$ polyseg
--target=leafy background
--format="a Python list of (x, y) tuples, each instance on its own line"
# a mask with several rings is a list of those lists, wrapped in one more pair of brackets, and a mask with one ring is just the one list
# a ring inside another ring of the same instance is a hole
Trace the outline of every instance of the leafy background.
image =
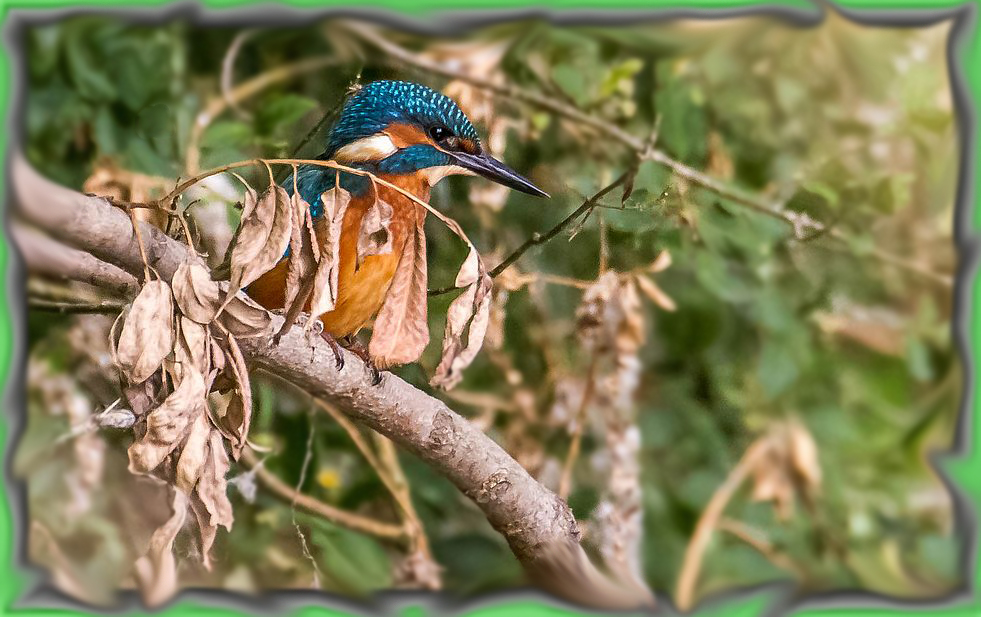
[[(937, 597), (960, 585), (963, 542), (954, 525), (951, 500), (926, 457), (951, 445), (962, 381), (950, 327), (955, 254), (951, 235), (958, 153), (945, 49), (950, 26), (898, 29), (860, 27), (833, 15), (819, 26), (805, 29), (764, 18), (646, 23), (616, 28), (561, 26), (531, 19), (481, 28), (452, 39), (384, 32), (415, 55), (551, 97), (646, 140), (656, 129), (658, 149), (768, 204), (822, 222), (827, 231), (802, 230), (686, 181), (653, 161), (641, 162), (630, 197), (609, 196), (587, 221), (528, 254), (498, 284), (496, 334), (448, 401), (477, 422), (552, 489), (581, 426), (581, 452), (573, 467), (569, 502), (587, 530), (605, 500), (612, 460), (600, 402), (589, 405), (583, 423), (575, 413), (590, 377), (590, 354), (575, 314), (585, 288), (605, 269), (630, 273), (669, 251), (672, 266), (651, 276), (668, 300), (644, 301), (632, 316), (645, 324), (635, 355), (642, 368), (629, 419), (639, 432), (642, 571), (651, 588), (673, 592), (699, 518), (751, 445), (792, 423), (791, 454), (755, 467), (729, 501), (698, 573), (697, 596), (776, 579), (792, 579), (805, 590), (864, 589), (906, 597)], [(432, 202), (461, 223), (492, 265), (535, 232), (546, 230), (634, 163), (635, 156), (604, 134), (511, 98), (484, 96), (465, 82), (439, 78), (372, 49), (337, 22), (249, 32), (176, 22), (149, 27), (97, 16), (30, 28), (26, 41), (29, 90), (25, 116), (28, 158), (51, 178), (72, 187), (139, 200), (162, 193), (191, 171), (258, 156), (317, 155), (334, 112), (352, 82), (404, 78), (443, 88), (461, 102), (492, 149), (554, 196), (547, 202), (495, 189), (480, 180), (450, 179), (436, 189)], [(126, 432), (76, 429), (119, 396), (106, 349), (107, 316), (61, 316), (33, 309), (30, 313), (29, 427), (18, 447), (16, 468), (30, 490), (31, 557), (51, 569), (59, 586), (92, 602), (109, 602), (115, 588), (133, 586), (132, 564), (168, 511), (159, 487), (126, 472)], [(244, 468), (232, 468), (233, 531), (219, 534), (213, 571), (203, 570), (190, 532), (177, 540), (182, 582), (245, 591), (312, 586), (334, 591), (364, 593), (401, 584), (399, 548), (290, 508)], [(342, 429), (297, 392), (257, 375), (252, 442), (271, 448), (262, 466), (277, 477), (321, 501), (388, 521), (397, 517), (387, 490)], [(417, 460), (400, 458), (446, 590), (467, 594), (523, 584), (520, 569), (504, 543), (467, 499)], [(429, 228), (431, 285), (450, 285), (466, 250), (435, 223)], [(226, 95), (251, 79), (315, 57), (326, 59), (315, 71), (298, 71), (225, 105), (220, 84), (223, 60), (234, 59)], [(236, 185), (218, 178), (199, 195), (221, 212), (216, 228), (236, 224)], [(424, 387), (438, 358), (438, 345), (400, 375)], [(82, 293), (58, 281), (31, 279), (34, 294)], [(430, 301), (431, 330), (438, 335), (450, 295)]]

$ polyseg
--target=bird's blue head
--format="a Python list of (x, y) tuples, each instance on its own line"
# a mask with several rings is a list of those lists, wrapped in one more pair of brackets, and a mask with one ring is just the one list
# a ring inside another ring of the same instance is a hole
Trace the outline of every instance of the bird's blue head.
[(446, 175), (457, 174), (479, 175), (514, 189), (537, 196), (548, 196), (528, 180), (484, 152), (475, 128), (454, 101), (442, 94), (419, 84), (400, 81), (377, 81), (366, 85), (349, 98), (330, 134), (324, 157), (335, 160), (339, 163), (388, 174), (421, 173), (432, 186)]

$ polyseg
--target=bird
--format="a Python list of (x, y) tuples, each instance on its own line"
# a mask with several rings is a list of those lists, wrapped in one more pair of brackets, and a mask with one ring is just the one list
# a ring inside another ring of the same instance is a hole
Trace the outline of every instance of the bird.
[[(318, 158), (369, 172), (429, 203), (432, 187), (449, 175), (480, 176), (526, 194), (547, 198), (549, 194), (484, 150), (475, 127), (453, 99), (420, 83), (382, 79), (363, 85), (348, 97), (327, 137), (326, 148)], [(333, 310), (315, 317), (323, 324), (322, 334), (334, 348), (339, 367), (344, 366), (337, 342), (357, 353), (379, 379), (374, 360), (355, 335), (370, 324), (382, 306), (407, 240), (426, 213), (408, 197), (368, 178), (309, 163), (301, 166), (281, 184), (291, 196), (295, 189), (308, 204), (314, 221), (325, 215), (321, 195), (338, 183), (352, 195), (341, 226), (337, 294)], [(357, 259), (357, 245), (362, 219), (378, 196), (393, 207), (390, 229), (392, 251)], [(248, 295), (270, 311), (284, 308), (287, 270), (286, 258), (247, 287)]]

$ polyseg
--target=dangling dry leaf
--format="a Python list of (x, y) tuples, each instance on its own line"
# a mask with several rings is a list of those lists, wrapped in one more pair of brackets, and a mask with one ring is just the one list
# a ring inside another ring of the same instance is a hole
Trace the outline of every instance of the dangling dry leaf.
[(458, 274), (456, 281), (456, 287), (466, 287), (465, 291), (450, 304), (444, 336), (442, 357), (434, 375), (430, 382), (432, 386), (447, 389), (454, 387), (462, 378), (462, 371), (472, 362), (482, 345), (489, 320), (492, 280), (484, 271), (476, 250), (471, 247), (471, 251)]
[(245, 295), (237, 295), (232, 298), (219, 315), (218, 322), (231, 334), (237, 338), (250, 338), (268, 336), (272, 335), (272, 319), (270, 313), (263, 307)]
[(159, 280), (147, 282), (134, 300), (131, 308), (124, 321), (115, 354), (117, 363), (123, 373), (131, 383), (143, 382), (159, 368), (165, 358), (173, 348), (174, 337), (173, 314), (173, 302), (170, 288), (165, 282)]
[(289, 196), (283, 187), (276, 185), (271, 185), (256, 202), (251, 199), (251, 192), (247, 196), (242, 215), (242, 221), (231, 246), (229, 263), (230, 271), (229, 288), (223, 306), (228, 304), (238, 291), (254, 281), (260, 276), (274, 267), (282, 258), (289, 245), (293, 223), (293, 207)]
[(762, 454), (750, 471), (753, 479), (752, 499), (756, 501), (772, 501), (778, 518), (786, 521), (793, 513), (795, 495), (808, 502), (821, 487), (821, 471), (818, 459), (818, 450), (813, 438), (805, 426), (795, 419), (773, 425), (756, 443), (763, 449)]
[(178, 343), (175, 347), (175, 358), (178, 363), (187, 364), (202, 375), (207, 375), (210, 369), (211, 345), (211, 337), (208, 331), (207, 327), (183, 315), (178, 319), (180, 336)]
[(189, 496), (202, 472), (208, 455), (209, 442), (211, 431), (211, 426), (206, 414), (202, 413), (196, 417), (191, 427), (190, 432), (181, 450), (176, 469), (176, 487)]
[[(336, 305), (340, 264), (340, 244), (343, 221), (351, 199), (350, 193), (338, 184), (321, 195), (321, 202), (324, 208), (322, 216), (316, 222), (316, 241), (320, 247), (320, 260), (313, 278), (310, 302), (310, 315), (318, 316), (333, 309)], [(316, 319), (309, 319), (305, 327), (308, 331), (316, 323)], [(389, 206), (389, 220), (391, 217), (391, 210)]]
[(135, 562), (135, 574), (145, 603), (149, 606), (157, 606), (165, 602), (177, 592), (177, 571), (173, 548), (174, 540), (185, 522), (187, 510), (187, 497), (180, 490), (175, 490), (172, 504), (173, 515), (167, 522), (153, 533), (146, 553)]
[(226, 364), (230, 368), (235, 385), (229, 404), (221, 421), (222, 428), (227, 431), (229, 439), (233, 442), (232, 447), (233, 457), (237, 460), (246, 444), (250, 425), (252, 410), (252, 401), (251, 386), (246, 364), (234, 336), (227, 339)]
[(801, 487), (803, 491), (817, 492), (820, 488), (822, 483), (822, 473), (819, 461), (817, 446), (812, 435), (804, 425), (797, 421), (792, 421), (788, 426), (788, 432), (790, 455), (793, 470), (800, 479)]
[(390, 227), (393, 214), (393, 207), (378, 196), (365, 213), (362, 219), (357, 244), (356, 268), (360, 266), (366, 256), (389, 254), (393, 248)]
[(227, 483), (226, 476), (229, 470), (229, 460), (224, 448), (222, 436), (218, 431), (212, 430), (209, 442), (209, 452), (197, 488), (197, 494), (209, 515), (208, 523), (212, 526), (221, 525), (230, 531), (234, 519), (231, 504), (227, 496)]
[(379, 368), (415, 362), (420, 356), (429, 342), (429, 333), (427, 315), (427, 267), (426, 240), (424, 230), (425, 211), (420, 209), (413, 233), (407, 240), (383, 304), (375, 320), (368, 352)]
[(184, 262), (178, 268), (174, 275), (172, 282), (174, 296), (178, 306), (182, 313), (199, 324), (208, 324), (213, 321), (218, 311), (220, 289), (218, 284), (212, 280), (207, 269), (198, 263)]
[[(310, 206), (299, 194), (295, 186), (291, 199), (293, 218), (293, 222), (289, 247), (291, 252), (288, 258), (284, 307), (289, 310), (298, 299), (303, 282), (307, 280), (316, 269), (320, 252), (310, 212)], [(300, 304), (305, 304), (306, 298), (299, 298)]]
[(210, 515), (196, 491), (191, 497), (190, 501), (190, 505), (198, 526), (200, 543), (200, 550), (202, 565), (210, 572), (212, 567), (210, 552), (217, 535), (217, 526), (210, 523)]
[(157, 468), (170, 453), (182, 442), (190, 424), (197, 416), (205, 412), (205, 383), (201, 374), (193, 370), (183, 371), (182, 378), (176, 389), (164, 401), (158, 408), (150, 412), (146, 418), (146, 432), (140, 440), (132, 444), (129, 449), (129, 468), (132, 473), (147, 473)]
[[(199, 324), (208, 324), (215, 320), (216, 313), (219, 324), (238, 338), (249, 338), (259, 336), (267, 336), (272, 333), (272, 318), (267, 310), (246, 295), (238, 294), (226, 300), (223, 309), (218, 301), (223, 292), (222, 288), (226, 283), (217, 283), (210, 278), (206, 269), (199, 264), (183, 263), (178, 267), (174, 277), (174, 292), (178, 307), (182, 313)], [(228, 295), (227, 287), (223, 294)]]

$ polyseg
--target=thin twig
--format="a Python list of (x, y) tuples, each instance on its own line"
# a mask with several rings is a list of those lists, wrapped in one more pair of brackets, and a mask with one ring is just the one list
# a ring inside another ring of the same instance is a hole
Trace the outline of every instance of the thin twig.
[(233, 39), (222, 60), (220, 82), (221, 93), (225, 104), (241, 117), (248, 119), (252, 115), (239, 107), (240, 99), (236, 98), (233, 89), (235, 62), (244, 43), (250, 38), (257, 33), (257, 29), (249, 29), (239, 32)]
[(81, 302), (65, 302), (33, 297), (28, 297), (28, 310), (51, 312), (63, 314), (119, 314), (125, 307), (127, 303), (109, 300), (89, 303)]
[(595, 383), (598, 360), (595, 354), (591, 361), (582, 400), (576, 414), (574, 430), (568, 453), (564, 463), (558, 490), (558, 495), (566, 500), (570, 492), (572, 471), (575, 463), (579, 456), (587, 411), (595, 390)]
[(255, 95), (273, 85), (341, 62), (336, 56), (318, 56), (278, 67), (260, 74), (238, 85), (224, 96), (215, 96), (197, 116), (191, 129), (185, 153), (185, 168), (188, 174), (195, 174), (199, 171), (200, 159), (200, 140), (209, 125), (228, 108), (230, 102), (238, 103)]
[(685, 553), (675, 595), (675, 599), (681, 611), (688, 611), (693, 607), (695, 589), (705, 552), (708, 547), (712, 534), (729, 502), (755, 465), (757, 460), (766, 453), (766, 443), (762, 440), (757, 440), (749, 447), (723, 483), (714, 493), (698, 521), (691, 539)]
[(316, 560), (311, 554), (306, 536), (296, 519), (297, 497), (302, 494), (301, 489), (305, 482), (312, 456), (315, 431), (312, 412), (309, 417), (309, 431), (303, 460), (293, 499), (290, 505), (291, 509), (291, 521), (300, 542), (303, 554), (312, 565), (314, 580), (314, 588), (321, 588), (320, 580), (321, 573)]
[(310, 513), (343, 527), (390, 541), (403, 542), (405, 538), (405, 530), (400, 526), (380, 521), (340, 509), (297, 491), (260, 464), (252, 449), (247, 448), (242, 451), (241, 461), (255, 473), (258, 481), (277, 497)]
[[(594, 129), (632, 149), (646, 159), (667, 167), (677, 176), (742, 206), (779, 220), (793, 228), (798, 239), (801, 221), (798, 213), (784, 211), (781, 203), (774, 204), (747, 194), (672, 158), (668, 154), (651, 146), (651, 141), (638, 138), (606, 120), (589, 114), (551, 97), (473, 75), (424, 58), (382, 36), (371, 26), (347, 21), (343, 26), (376, 48), (398, 60), (416, 68), (436, 75), (465, 82), (505, 98), (525, 102)], [(924, 268), (888, 251), (876, 250), (869, 254), (884, 263), (949, 287), (953, 284), (953, 278)], [(826, 226), (817, 221), (809, 220), (806, 226), (821, 232)], [(840, 232), (831, 235), (840, 240), (847, 240), (848, 235)], [(448, 288), (437, 292), (444, 293), (453, 289)]]
[[(580, 206), (547, 232), (534, 234), (488, 273), (493, 278), (498, 276), (514, 263), (526, 252), (533, 247), (546, 243), (559, 234), (576, 220), (592, 211), (596, 206), (598, 201), (624, 182), (629, 174), (625, 172), (615, 180), (584, 201)], [(428, 291), (430, 296), (440, 295), (456, 290), (456, 286), (451, 286)]]

